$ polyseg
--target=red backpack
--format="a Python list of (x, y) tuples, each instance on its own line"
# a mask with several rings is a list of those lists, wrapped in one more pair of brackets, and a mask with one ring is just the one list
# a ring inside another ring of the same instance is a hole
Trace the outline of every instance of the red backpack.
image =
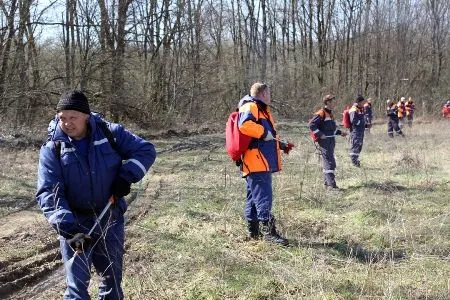
[(346, 108), (343, 112), (343, 117), (342, 124), (344, 128), (349, 129), (351, 126), (351, 124), (349, 112), (349, 108)]
[(241, 160), (241, 157), (248, 148), (251, 141), (252, 141), (252, 137), (246, 135), (240, 132), (238, 127), (239, 119), (239, 114), (238, 109), (230, 114), (228, 120), (226, 124), (226, 149), (228, 154), (233, 161), (237, 162)]

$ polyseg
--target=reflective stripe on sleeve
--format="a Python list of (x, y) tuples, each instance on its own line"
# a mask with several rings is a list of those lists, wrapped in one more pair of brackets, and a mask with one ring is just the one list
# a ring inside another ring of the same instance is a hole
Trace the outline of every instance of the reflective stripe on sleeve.
[(108, 142), (108, 139), (107, 138), (103, 138), (103, 139), (96, 141), (93, 142), (93, 143), (95, 146), (103, 144)]
[(53, 224), (54, 223), (55, 223), (60, 215), (71, 214), (72, 214), (72, 212), (66, 209), (57, 209), (48, 219), (48, 221)]
[(129, 159), (123, 164), (129, 163), (129, 162), (133, 163), (139, 167), (142, 171), (144, 175), (145, 175), (147, 171), (143, 164), (138, 161), (139, 160), (133, 159)]
[(334, 174), (334, 170), (325, 170), (324, 168), (323, 173), (328, 174)]

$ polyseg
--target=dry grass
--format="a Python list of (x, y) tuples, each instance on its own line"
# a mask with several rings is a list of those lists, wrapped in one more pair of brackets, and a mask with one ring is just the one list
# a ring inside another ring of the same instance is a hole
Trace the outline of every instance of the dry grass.
[[(243, 215), (245, 184), (236, 167), (229, 160), (224, 150), (224, 139), (221, 134), (154, 141), (160, 154), (154, 166), (141, 185), (133, 187), (138, 196), (129, 208), (126, 247), (124, 283), (126, 299), (450, 299), (450, 211), (449, 206), (450, 170), (448, 133), (450, 122), (417, 125), (412, 132), (406, 129), (407, 138), (388, 139), (384, 125), (377, 125), (366, 139), (361, 157), (362, 169), (352, 167), (348, 155), (348, 145), (346, 139), (339, 139), (336, 148), (338, 185), (345, 191), (332, 195), (323, 190), (322, 169), (304, 124), (280, 124), (280, 133), (297, 145), (290, 155), (283, 157), (284, 170), (273, 177), (274, 195), (274, 210), (282, 232), (291, 240), (291, 247), (284, 248), (259, 241), (245, 241), (246, 229)], [(9, 152), (2, 150), (4, 158), (0, 193), (4, 199), (30, 199), (34, 193), (37, 152), (33, 151)], [(60, 299), (62, 290), (50, 289), (32, 299)], [(3, 215), (12, 208), (6, 203), (0, 202)], [(96, 286), (95, 279), (91, 289), (94, 296)]]
[(449, 123), (423, 124), (407, 134), (407, 138), (388, 139), (384, 126), (376, 126), (366, 139), (361, 159), (363, 167), (357, 170), (349, 164), (347, 141), (339, 140), (336, 153), (338, 164), (337, 182), (345, 191), (340, 194), (327, 194), (322, 187), (321, 169), (314, 149), (303, 126), (285, 126), (284, 136), (295, 142), (297, 146), (289, 156), (284, 158), (284, 171), (274, 177), (275, 213), (279, 220), (281, 229), (291, 240), (293, 246), (284, 248), (260, 242), (245, 242), (245, 226), (242, 214), (245, 194), (244, 181), (223, 150), (220, 137), (216, 136), (191, 138), (183, 142), (188, 145), (196, 139), (205, 139), (213, 141), (204, 147), (173, 147), (166, 142), (152, 172), (148, 177), (150, 189), (154, 189), (149, 198), (142, 197), (138, 200), (151, 206), (150, 214), (128, 228), (128, 247), (124, 285), (128, 299), (390, 299), (449, 299), (448, 282), (450, 275), (450, 242), (448, 136)]

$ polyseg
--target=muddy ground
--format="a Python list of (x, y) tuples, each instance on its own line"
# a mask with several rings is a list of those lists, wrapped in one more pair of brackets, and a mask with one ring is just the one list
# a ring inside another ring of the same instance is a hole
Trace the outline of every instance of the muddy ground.
[[(40, 136), (32, 137), (21, 134), (13, 135), (0, 135), (0, 154), (5, 162), (0, 167), (0, 176), (3, 183), (0, 187), (0, 216), (2, 220), (0, 224), (0, 299), (61, 299), (65, 288), (65, 279), (63, 266), (59, 250), (59, 241), (57, 235), (44, 218), (34, 199), (38, 155), (42, 140)], [(175, 152), (200, 148), (214, 147), (209, 140), (200, 139), (189, 142), (178, 140), (182, 138), (209, 132), (207, 128), (194, 131), (179, 131), (171, 130), (147, 137), (156, 144), (160, 139), (165, 139), (157, 148), (159, 153), (168, 152)], [(138, 218), (148, 212), (149, 206), (135, 204), (126, 214), (127, 225), (131, 224)], [(157, 191), (146, 191), (146, 187), (142, 187), (142, 191), (131, 193), (127, 200), (130, 206), (140, 193), (157, 193)], [(15, 193), (14, 189), (20, 190)]]

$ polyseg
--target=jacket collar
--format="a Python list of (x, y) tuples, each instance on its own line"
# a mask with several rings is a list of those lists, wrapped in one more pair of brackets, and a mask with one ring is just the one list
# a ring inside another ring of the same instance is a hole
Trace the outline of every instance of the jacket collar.
[(254, 102), (258, 104), (258, 106), (265, 110), (267, 108), (267, 104), (261, 99), (257, 97), (253, 97), (249, 95), (245, 95), (239, 102), (238, 107), (240, 107), (246, 103), (249, 102)]
[(332, 110), (330, 109), (326, 106), (322, 108), (325, 110), (324, 111), (330, 114), (332, 114)]

